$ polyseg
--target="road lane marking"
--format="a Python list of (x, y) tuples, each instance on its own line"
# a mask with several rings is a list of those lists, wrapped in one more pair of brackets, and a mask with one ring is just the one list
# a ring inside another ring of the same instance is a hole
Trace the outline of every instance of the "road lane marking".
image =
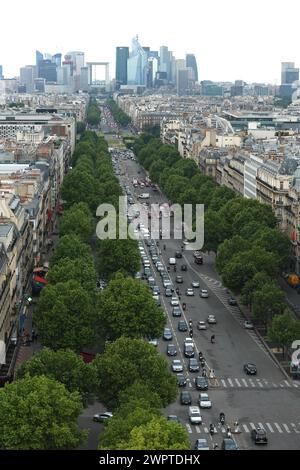
[(272, 383), (272, 385), (274, 388), (278, 388), (278, 385), (274, 383)]
[(262, 389), (263, 387), (263, 385), (260, 381), (260, 379), (256, 379), (258, 384)]
[(250, 379), (248, 379), (252, 387), (256, 387), (256, 386), (253, 380), (249, 378)]
[(296, 423), (290, 423), (293, 430), (296, 434), (299, 434), (299, 432), (295, 424)]
[(241, 387), (241, 385), (237, 378), (234, 379), (238, 386), (239, 387)]
[(283, 428), (285, 429), (287, 433), (290, 433), (291, 432), (288, 427), (287, 424), (283, 423), (282, 424)]
[(200, 426), (195, 426), (196, 431), (197, 433), (201, 433), (201, 431), (199, 427)]
[(190, 424), (186, 423), (186, 426), (189, 434), (191, 434), (193, 432), (191, 428)]
[(256, 425), (255, 427), (254, 423), (249, 423), (251, 428), (254, 429), (256, 429)]
[(208, 428), (206, 427), (203, 428), (203, 429), (206, 434), (210, 433), (209, 432)]
[(258, 423), (259, 427), (264, 430), (265, 430), (264, 425), (262, 423)]
[(248, 383), (247, 383), (246, 379), (241, 379), (245, 387), (248, 387)]
[(224, 387), (225, 387), (226, 389), (227, 385), (224, 379), (221, 379), (221, 381)]
[(283, 433), (283, 432), (278, 423), (274, 423), (274, 425), (277, 429), (279, 433)]
[(243, 427), (246, 433), (249, 433), (250, 432), (246, 424), (242, 424)]
[(274, 433), (274, 431), (270, 423), (266, 423), (266, 425), (271, 433)]
[(231, 387), (234, 387), (234, 385), (231, 379), (227, 378), (229, 379), (227, 379), (229, 384), (230, 384)]
[(298, 384), (294, 383), (293, 382), (293, 387), (298, 388)]
[(287, 387), (291, 387), (291, 384), (286, 380), (284, 380), (284, 384), (285, 383)]

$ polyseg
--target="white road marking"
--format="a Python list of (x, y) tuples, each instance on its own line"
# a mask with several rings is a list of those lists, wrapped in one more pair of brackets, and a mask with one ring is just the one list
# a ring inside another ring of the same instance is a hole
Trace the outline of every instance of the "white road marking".
[(266, 423), (266, 425), (271, 433), (274, 433), (274, 431), (270, 423)]
[(221, 379), (221, 381), (224, 387), (225, 387), (226, 389), (227, 385), (224, 379)]
[(241, 387), (241, 385), (237, 378), (234, 379), (238, 386), (239, 387)]
[(279, 433), (283, 433), (283, 432), (278, 423), (274, 423), (274, 425), (277, 429)]
[(248, 379), (252, 387), (255, 387), (256, 386), (253, 380), (249, 378), (250, 379)]
[(200, 426), (195, 426), (196, 431), (197, 433), (201, 433), (201, 431), (199, 427)]
[(290, 433), (291, 432), (288, 427), (287, 424), (283, 423), (282, 424), (283, 428), (285, 429), (287, 433)]
[(231, 379), (227, 378), (229, 379), (227, 379), (231, 387), (235, 386), (234, 385)]
[(186, 426), (189, 434), (190, 433), (191, 434), (193, 432), (190, 425), (187, 423), (186, 422)]
[(242, 424), (243, 427), (246, 433), (249, 433), (250, 432), (246, 424)]
[(293, 430), (296, 434), (299, 434), (299, 432), (295, 424), (294, 423), (290, 423)]
[(251, 428), (254, 429), (256, 429), (256, 425), (255, 427), (254, 423), (249, 423)]
[(298, 388), (298, 384), (294, 383), (293, 382), (293, 387)]
[(256, 379), (258, 384), (262, 389), (263, 387), (263, 385), (260, 381), (260, 379)]
[(208, 428), (207, 427), (203, 427), (204, 432), (208, 434), (209, 432)]
[(258, 423), (259, 427), (264, 430), (265, 430), (264, 425), (262, 423)]
[(248, 387), (248, 383), (247, 383), (246, 379), (241, 379), (245, 387)]

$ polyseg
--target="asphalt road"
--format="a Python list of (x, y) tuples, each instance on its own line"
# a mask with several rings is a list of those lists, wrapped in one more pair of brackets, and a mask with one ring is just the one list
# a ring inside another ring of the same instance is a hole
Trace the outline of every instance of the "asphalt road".
[[(187, 304), (186, 312), (182, 312), (182, 317), (188, 321), (192, 319), (194, 326), (194, 340), (197, 352), (201, 350), (207, 362), (206, 368), (214, 370), (215, 378), (209, 380), (210, 386), (208, 392), (213, 405), (211, 410), (202, 410), (203, 424), (198, 426), (189, 424), (188, 415), (188, 407), (180, 404), (179, 398), (165, 410), (165, 415), (176, 414), (188, 430), (192, 444), (199, 438), (206, 438), (212, 447), (214, 443), (221, 444), (225, 429), (217, 426), (219, 413), (223, 411), (226, 416), (226, 422), (233, 428), (234, 421), (239, 420), (241, 433), (233, 435), (240, 449), (252, 449), (256, 447), (251, 441), (250, 432), (253, 427), (260, 425), (268, 432), (269, 444), (263, 449), (300, 449), (300, 413), (299, 408), (300, 382), (287, 381), (285, 377), (269, 355), (254, 332), (244, 329), (243, 320), (237, 307), (229, 306), (227, 293), (215, 271), (213, 257), (204, 254), (204, 265), (196, 265), (193, 260), (193, 252), (184, 250), (183, 259), (177, 260), (177, 273), (171, 268), (170, 275), (174, 285), (179, 287), (182, 294), (194, 279), (200, 281), (200, 288), (207, 288), (209, 292), (209, 299), (199, 298), (199, 289), (194, 289), (195, 297), (181, 296), (181, 301)], [(172, 329), (173, 335), (172, 343), (177, 347), (177, 357), (182, 361), (188, 381), (186, 390), (190, 391), (192, 396), (192, 404), (196, 405), (199, 393), (195, 388), (194, 379), (198, 374), (188, 372), (187, 367), (188, 359), (183, 356), (183, 342), (188, 335), (177, 330), (178, 319), (171, 316), (170, 298), (165, 298), (160, 276), (155, 267), (151, 266), (158, 286), (160, 287), (162, 304), (168, 315), (168, 326)], [(135, 197), (142, 192), (150, 192), (150, 203), (167, 202), (166, 198), (159, 192), (153, 192), (151, 188), (133, 188), (132, 183), (133, 178), (140, 179), (145, 173), (136, 162), (129, 159), (118, 159), (121, 173), (120, 179), (123, 184), (130, 186)], [(162, 252), (161, 257), (167, 267), (169, 258), (179, 251), (182, 244), (179, 240), (158, 241)], [(195, 326), (198, 320), (206, 320), (208, 314), (214, 314), (217, 320), (217, 325), (208, 326), (207, 331), (198, 331)], [(257, 364), (258, 374), (252, 378), (243, 372), (243, 365), (246, 361)], [(171, 364), (172, 358), (168, 358), (166, 354), (167, 342), (159, 338), (159, 349)], [(218, 432), (211, 438), (207, 430), (210, 423), (214, 423)], [(184, 284), (175, 284), (175, 274), (183, 274)], [(180, 266), (183, 262), (189, 267), (187, 272), (180, 272)], [(215, 344), (210, 343), (211, 334), (215, 334)], [(166, 244), (166, 250), (161, 249)]]

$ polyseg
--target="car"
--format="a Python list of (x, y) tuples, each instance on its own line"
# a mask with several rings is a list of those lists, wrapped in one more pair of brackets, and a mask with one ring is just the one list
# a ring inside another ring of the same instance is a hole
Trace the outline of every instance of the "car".
[(207, 328), (205, 321), (201, 321), (201, 320), (197, 322), (197, 326), (198, 330), (206, 330)]
[(171, 306), (179, 306), (179, 299), (176, 297), (172, 297), (170, 302)]
[(187, 271), (187, 265), (183, 264), (182, 266), (181, 264), (181, 271)]
[(253, 321), (247, 320), (244, 322), (244, 328), (247, 329), (254, 329), (254, 326), (252, 322)]
[(192, 281), (191, 286), (194, 288), (199, 288), (200, 286), (200, 285), (199, 281)]
[(243, 368), (245, 373), (248, 375), (256, 375), (257, 373), (257, 368), (255, 364), (251, 363), (246, 363)]
[(193, 424), (200, 424), (202, 423), (202, 419), (200, 411), (200, 408), (197, 406), (189, 406), (189, 411), (188, 411), (190, 423)]
[(152, 297), (156, 302), (157, 305), (161, 305), (160, 295), (156, 294), (155, 293)]
[(187, 385), (187, 381), (186, 378), (183, 373), (177, 373), (177, 385), (180, 387), (185, 387)]
[(200, 368), (200, 366), (198, 360), (195, 358), (191, 358), (189, 359), (189, 363), (188, 367), (190, 372), (198, 372)]
[(177, 417), (179, 416), (173, 415), (168, 415), (167, 418), (168, 421), (171, 421), (176, 422), (180, 424), (181, 424), (181, 422), (179, 418)]
[(183, 372), (183, 366), (181, 362), (182, 361), (178, 359), (174, 359), (171, 364), (171, 368), (173, 372)]
[(256, 444), (266, 444), (268, 443), (268, 439), (265, 430), (259, 427), (255, 429), (252, 429), (251, 434), (251, 438), (254, 442)]
[(216, 319), (214, 315), (210, 314), (209, 316), (208, 314), (207, 323), (210, 324), (215, 324), (217, 323)]
[(167, 349), (167, 355), (170, 356), (175, 356), (177, 355), (177, 351), (176, 348), (174, 344), (168, 344)]
[(158, 286), (154, 285), (152, 289), (153, 293), (153, 295), (159, 295), (160, 293), (160, 288)]
[(168, 288), (172, 288), (170, 287), (172, 284), (169, 278), (165, 278), (163, 281), (163, 286), (166, 288), (164, 289)]
[(182, 391), (180, 394), (180, 401), (182, 405), (191, 405), (192, 400), (191, 398), (191, 394), (187, 391)]
[(222, 442), (221, 449), (224, 450), (238, 450), (238, 448), (235, 442), (232, 438), (224, 438)]
[(181, 310), (179, 306), (176, 306), (172, 308), (172, 313), (173, 317), (180, 317), (181, 315)]
[(106, 412), (96, 413), (93, 417), (93, 421), (102, 423), (105, 422), (112, 417), (113, 417), (113, 413), (108, 411)]
[(207, 298), (209, 297), (208, 290), (206, 289), (201, 289), (200, 292), (200, 297), (203, 298)]
[(237, 302), (235, 298), (231, 297), (228, 299), (228, 304), (232, 306), (236, 306), (237, 304)]
[(149, 341), (149, 345), (150, 344), (156, 347), (158, 346), (158, 340), (156, 339), (150, 339)]
[(176, 280), (175, 278), (176, 283), (183, 283), (183, 277), (180, 275), (176, 275)]
[(205, 391), (208, 390), (208, 382), (206, 378), (205, 377), (197, 376), (195, 380), (195, 385), (197, 390)]
[(173, 338), (172, 332), (170, 328), (164, 328), (163, 337), (164, 340), (172, 340)]
[(184, 343), (184, 353), (185, 357), (192, 358), (194, 357), (195, 353), (194, 342), (190, 338), (186, 338), (185, 342)]
[(187, 288), (186, 291), (186, 295), (189, 296), (194, 296), (194, 290), (191, 288)]
[(170, 288), (166, 288), (165, 291), (165, 296), (168, 297), (172, 297), (172, 290)]
[(201, 439), (197, 439), (194, 446), (194, 450), (198, 450), (202, 451), (206, 450), (210, 450), (209, 446), (206, 439), (202, 438)]
[(180, 251), (176, 251), (175, 256), (175, 258), (179, 259), (182, 258), (182, 253)]
[(199, 401), (199, 405), (201, 409), (202, 408), (208, 409), (212, 407), (212, 403), (207, 393), (200, 393), (198, 401)]
[(169, 260), (169, 265), (176, 265), (176, 258), (172, 257), (170, 257)]
[(197, 264), (202, 265), (203, 263), (203, 258), (202, 256), (198, 256), (194, 258), (194, 262)]
[(180, 332), (184, 332), (188, 331), (188, 326), (186, 321), (184, 320), (180, 320), (178, 323), (178, 329)]

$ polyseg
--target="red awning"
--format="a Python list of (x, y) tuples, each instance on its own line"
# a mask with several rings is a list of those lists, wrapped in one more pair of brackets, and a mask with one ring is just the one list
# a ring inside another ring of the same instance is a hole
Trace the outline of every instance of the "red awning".
[(34, 281), (38, 282), (42, 284), (47, 284), (48, 281), (43, 278), (39, 276), (35, 276), (34, 279)]

